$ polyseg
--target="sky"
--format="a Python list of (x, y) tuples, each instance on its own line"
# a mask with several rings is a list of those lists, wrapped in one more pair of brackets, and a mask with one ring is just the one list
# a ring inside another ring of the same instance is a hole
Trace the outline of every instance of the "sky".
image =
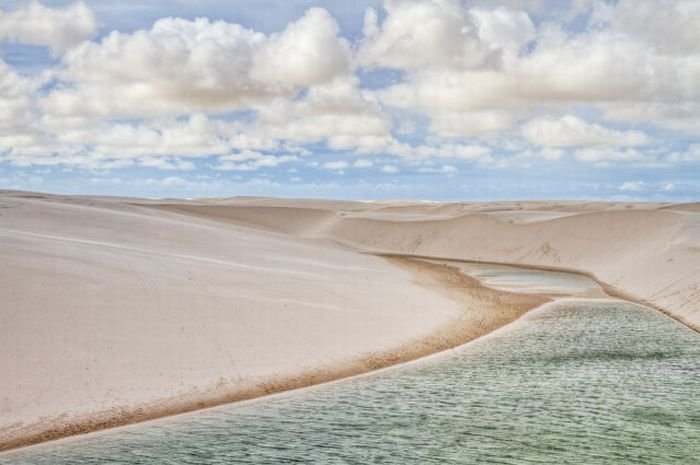
[(700, 199), (700, 0), (473, 0), (328, 0), (157, 0), (42, 1), (0, 0), (0, 188), (62, 193), (187, 198), (250, 195), (314, 198), (457, 200), (554, 199), (631, 200), (682, 202)]

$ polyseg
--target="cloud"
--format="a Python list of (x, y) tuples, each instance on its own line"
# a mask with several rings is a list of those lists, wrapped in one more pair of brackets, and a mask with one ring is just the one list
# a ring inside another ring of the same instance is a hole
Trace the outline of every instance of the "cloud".
[(431, 132), (444, 137), (480, 136), (490, 133), (498, 133), (511, 130), (515, 125), (514, 119), (509, 113), (500, 111), (480, 111), (482, 112), (460, 113), (437, 113), (432, 115), (430, 127)]
[(252, 171), (305, 161), (298, 166), (340, 170), (376, 166), (377, 170), (449, 172), (464, 165), (508, 168), (550, 163), (630, 164), (638, 167), (673, 166), (700, 162), (696, 147), (700, 133), (700, 79), (699, 2), (684, 0), (620, 0), (616, 2), (577, 0), (568, 12), (550, 2), (526, 1), (386, 0), (382, 10), (367, 9), (362, 36), (352, 42), (343, 36), (335, 19), (323, 8), (313, 8), (271, 33), (220, 20), (165, 17), (143, 30), (105, 32), (99, 40), (87, 41), (98, 27), (93, 13), (82, 2), (54, 9), (35, 2), (16, 10), (0, 12), (0, 39), (53, 47), (58, 62), (44, 63), (51, 68), (27, 76), (0, 59), (0, 160), (19, 166), (63, 165), (89, 170), (106, 170), (132, 166), (172, 170), (211, 169), (225, 171)]
[(351, 57), (348, 43), (339, 37), (339, 28), (334, 18), (323, 8), (310, 8), (299, 21), (290, 23), (283, 32), (272, 36), (254, 59), (251, 76), (262, 82), (268, 82), (274, 86), (281, 83), (303, 87), (327, 82), (348, 71)]
[(674, 102), (652, 102), (644, 103), (636, 102), (626, 103), (628, 102), (600, 105), (603, 120), (621, 123), (652, 124), (657, 127), (693, 136), (700, 135), (700, 102), (687, 100)]
[[(0, 133), (0, 160), (8, 161), (19, 166), (42, 165), (71, 165), (86, 169), (111, 169), (135, 165), (165, 169), (191, 169), (194, 165), (188, 160), (227, 156), (226, 163), (219, 163), (218, 168), (228, 170), (254, 170), (263, 167), (275, 167), (281, 162), (295, 161), (301, 156), (308, 154), (308, 150), (285, 141), (268, 137), (256, 125), (212, 118), (200, 113), (195, 113), (185, 119), (166, 118), (143, 121), (119, 122), (86, 120), (82, 127), (65, 127), (44, 123), (44, 132), (30, 132), (31, 127)], [(243, 158), (241, 154), (258, 153), (275, 152), (283, 155), (266, 155), (261, 159)], [(0, 121), (4, 109), (0, 107)]]
[(245, 150), (240, 152), (218, 157), (217, 164), (212, 167), (216, 170), (223, 171), (255, 171), (261, 168), (275, 168), (283, 164), (297, 161), (300, 159), (295, 155), (267, 155), (260, 152), (249, 150)]
[(696, 143), (697, 144), (692, 144), (685, 150), (672, 152), (665, 157), (666, 160), (672, 163), (687, 163), (700, 162), (700, 144)]
[(386, 17), (380, 25), (377, 21), (378, 15), (374, 9), (370, 9), (366, 12), (364, 31), (366, 36), (358, 54), (358, 61), (364, 67), (387, 67), (410, 70), (433, 66), (442, 66), (464, 68), (482, 67), (497, 57), (479, 40), (477, 25), (474, 17), (461, 7), (458, 1), (444, 0), (418, 1), (414, 0), (385, 1)]
[(38, 83), (22, 76), (0, 59), (0, 151), (14, 147), (32, 146), (38, 142), (39, 134), (34, 124), (34, 114), (31, 96), (36, 90)]
[[(568, 33), (555, 24), (543, 24), (537, 30), (527, 12), (504, 7), (482, 7), (466, 8), (453, 1), (418, 2), (397, 1), (385, 3), (386, 19), (379, 25), (376, 12), (370, 11), (365, 26), (366, 36), (358, 54), (361, 66), (396, 68), (408, 72), (402, 81), (377, 91), (379, 100), (388, 107), (424, 113), (431, 119), (430, 131), (442, 137), (470, 137), (513, 130), (515, 115), (531, 113), (543, 105), (559, 106), (588, 102), (592, 105), (615, 105), (622, 101), (678, 100), (698, 95), (698, 89), (691, 84), (700, 66), (694, 66), (688, 58), (670, 60), (658, 56), (644, 44), (628, 34), (606, 27), (593, 28), (577, 34)], [(644, 140), (639, 134), (629, 134), (633, 146)], [(622, 12), (610, 12), (611, 19)], [(613, 137), (616, 145), (621, 138)]]
[(536, 118), (526, 123), (522, 128), (522, 134), (528, 140), (537, 145), (548, 147), (601, 146), (617, 147), (646, 145), (650, 142), (648, 137), (642, 131), (620, 131), (606, 128), (597, 124), (587, 122), (573, 115), (567, 115), (561, 118), (546, 116)]
[(443, 165), (439, 167), (422, 167), (417, 170), (420, 173), (436, 173), (447, 174), (457, 172), (457, 168), (451, 165)]
[(59, 75), (63, 84), (44, 99), (45, 111), (53, 115), (76, 116), (147, 116), (178, 115), (200, 110), (219, 111), (242, 108), (281, 97), (292, 97), (307, 87), (327, 82), (348, 71), (350, 57), (347, 42), (338, 36), (338, 25), (324, 9), (312, 8), (301, 18), (291, 23), (281, 33), (268, 36), (236, 24), (202, 18), (192, 21), (169, 17), (157, 21), (150, 30), (142, 30), (129, 34), (113, 32), (99, 42), (86, 42), (68, 52), (63, 59), (64, 68)]
[(32, 1), (24, 7), (9, 11), (0, 10), (0, 41), (5, 40), (33, 45), (46, 46), (57, 52), (61, 52), (89, 38), (95, 34), (98, 23), (94, 14), (82, 1), (70, 4), (62, 8), (49, 8), (36, 1)]
[(694, 0), (621, 0), (613, 4), (597, 3), (594, 12), (594, 21), (605, 24), (611, 29), (617, 32), (622, 33), (641, 41), (654, 50), (666, 54), (678, 54), (697, 53), (700, 40), (700, 29), (697, 22), (700, 17), (700, 3)]
[(566, 153), (565, 149), (557, 148), (544, 147), (536, 150), (529, 149), (527, 150), (518, 152), (515, 157), (519, 160), (526, 160), (541, 159), (553, 161), (562, 159)]
[(642, 190), (645, 189), (645, 183), (641, 181), (629, 181), (622, 183), (619, 187), (619, 191), (624, 191), (637, 192)]
[[(468, 23), (469, 42), (474, 50), (491, 50), (490, 60), (444, 60), (438, 51), (423, 52), (420, 48), (402, 53), (400, 61), (390, 55), (373, 53), (369, 64), (404, 70), (404, 78), (376, 92), (380, 101), (389, 107), (426, 114), (431, 120), (431, 129), (436, 135), (454, 137), (479, 135), (480, 127), (471, 123), (469, 115), (489, 115), (506, 114), (518, 118), (541, 113), (543, 109), (561, 114), (569, 113), (573, 107), (585, 105), (603, 110), (610, 120), (625, 123), (645, 122), (650, 125), (699, 134), (700, 113), (695, 109), (700, 99), (700, 53), (697, 24), (700, 20), (699, 2), (680, 0), (665, 0), (661, 3), (646, 0), (635, 2), (625, 0), (616, 3), (584, 2), (593, 5), (592, 20), (580, 33), (565, 29), (565, 23), (544, 22), (535, 27), (527, 12), (505, 7), (489, 8), (487, 2), (472, 8), (462, 7), (453, 2), (428, 2), (420, 9), (411, 2), (393, 2), (387, 8), (385, 22), (369, 34), (360, 52), (369, 52), (380, 46), (391, 52), (402, 49), (385, 44), (387, 37), (410, 38), (420, 34), (424, 44), (441, 43), (443, 33), (416, 24), (429, 21), (433, 10)], [(389, 25), (407, 15), (409, 10), (421, 20), (403, 20), (398, 24), (411, 24), (418, 32), (412, 33), (407, 25), (392, 35), (388, 34)], [(509, 131), (511, 126), (505, 117), (485, 126), (483, 133)], [(658, 119), (652, 117), (661, 110), (668, 116)], [(658, 109), (650, 114), (649, 107)]]
[(349, 167), (349, 163), (345, 161), (333, 161), (331, 162), (326, 162), (321, 165), (322, 169), (333, 170), (343, 170)]
[(312, 87), (304, 98), (294, 100), (278, 99), (269, 104), (258, 106), (260, 127), (271, 137), (276, 137), (299, 142), (313, 142), (327, 139), (330, 147), (336, 149), (346, 149), (360, 147), (373, 147), (385, 140), (391, 127), (391, 122), (367, 93), (363, 93), (358, 87), (360, 81), (354, 78), (337, 78), (329, 83)]
[[(415, 145), (399, 141), (390, 137), (382, 141), (382, 144), (370, 149), (364, 150), (364, 153), (370, 153), (378, 155), (399, 157), (404, 161), (408, 163), (421, 163), (435, 158), (439, 158), (462, 161), (481, 164), (486, 164), (492, 160), (490, 148), (484, 145), (455, 143), (435, 143)], [(360, 160), (357, 167), (364, 167), (371, 161), (367, 160)]]
[[(192, 169), (192, 163), (182, 159), (206, 158), (214, 156), (240, 156), (244, 154), (283, 150), (295, 153), (283, 158), (286, 163), (303, 151), (262, 135), (254, 129), (238, 122), (227, 122), (211, 118), (197, 112), (186, 119), (158, 119), (145, 122), (117, 123), (96, 121), (87, 122), (81, 127), (55, 127), (53, 133), (45, 133), (31, 143), (23, 146), (12, 145), (5, 159), (22, 166), (67, 164), (88, 169), (108, 169), (137, 165), (166, 169)], [(276, 157), (267, 157), (259, 160), (228, 158), (227, 162), (245, 162), (240, 164), (221, 165), (225, 169), (253, 170), (281, 161)], [(0, 149), (4, 138), (0, 132)]]
[(131, 187), (136, 189), (160, 192), (165, 191), (170, 191), (174, 190), (176, 192), (180, 191), (205, 192), (209, 191), (214, 188), (223, 186), (222, 181), (195, 181), (176, 176), (169, 176), (164, 178), (148, 178), (131, 180), (129, 183)]
[(353, 168), (369, 168), (373, 166), (374, 164), (371, 160), (363, 159), (358, 159), (352, 164)]
[(648, 100), (652, 95), (665, 93), (670, 97), (678, 97), (687, 92), (664, 81), (661, 75), (673, 78), (668, 72), (659, 68), (657, 76), (643, 49), (635, 43), (605, 32), (588, 34), (570, 38), (557, 28), (541, 30), (534, 50), (523, 56), (505, 56), (501, 67), (496, 69), (487, 67), (477, 69), (461, 68), (421, 69), (409, 75), (406, 81), (386, 89), (381, 95), (387, 104), (405, 108), (413, 107), (430, 111), (466, 112), (488, 110), (530, 108), (546, 104), (560, 104), (568, 102), (598, 102), (641, 99)]
[(491, 153), (491, 148), (481, 145), (467, 144), (449, 143), (444, 143), (437, 145), (420, 145), (412, 148), (404, 153), (399, 152), (399, 154), (410, 158), (433, 158), (431, 157), (457, 159), (471, 161), (482, 161), (488, 158)]
[(211, 120), (204, 114), (194, 114), (185, 120), (164, 119), (152, 121), (147, 124), (130, 124), (126, 123), (110, 124), (102, 124), (95, 127), (68, 129), (58, 132), (57, 141), (76, 145), (89, 144), (92, 148), (93, 153), (106, 157), (121, 158), (132, 158), (144, 156), (168, 156), (201, 157), (227, 153), (236, 147), (236, 125), (225, 125)]
[(399, 170), (396, 166), (390, 165), (384, 165), (381, 169), (380, 171), (383, 173), (392, 174), (398, 173), (400, 171)]
[(149, 157), (138, 161), (139, 166), (155, 168), (163, 170), (191, 170), (195, 169), (194, 163), (180, 159), (176, 157)]
[(536, 37), (536, 29), (529, 16), (525, 11), (519, 11), (505, 7), (498, 7), (494, 9), (474, 8), (470, 12), (475, 18), (478, 25), (478, 32), (479, 38), (493, 47), (501, 49), (508, 52), (517, 54), (522, 48)]
[(610, 148), (585, 148), (574, 151), (574, 157), (580, 161), (594, 163), (623, 162), (642, 162), (648, 159), (640, 152), (633, 149), (627, 149), (623, 150)]

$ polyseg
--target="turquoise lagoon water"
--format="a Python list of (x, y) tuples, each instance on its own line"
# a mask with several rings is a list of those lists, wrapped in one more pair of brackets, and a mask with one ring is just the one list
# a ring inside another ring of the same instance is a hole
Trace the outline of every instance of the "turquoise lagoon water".
[(351, 464), (486, 464), (700, 464), (700, 335), (652, 310), (621, 301), (567, 300), (538, 309), (512, 325), (458, 349), (425, 360), (369, 375), (287, 394), (38, 446), (0, 455), (0, 464), (268, 464), (291, 463)]

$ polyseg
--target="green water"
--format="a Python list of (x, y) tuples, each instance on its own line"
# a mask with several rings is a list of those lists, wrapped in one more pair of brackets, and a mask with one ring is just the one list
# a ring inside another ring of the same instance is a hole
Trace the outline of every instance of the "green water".
[(633, 304), (608, 301), (564, 301), (536, 311), (511, 326), (454, 351), (427, 360), (367, 376), (274, 397), (43, 445), (0, 456), (0, 464), (254, 464), (303, 463), (342, 464), (440, 464), (444, 463), (555, 464), (700, 464), (700, 335), (654, 311)]

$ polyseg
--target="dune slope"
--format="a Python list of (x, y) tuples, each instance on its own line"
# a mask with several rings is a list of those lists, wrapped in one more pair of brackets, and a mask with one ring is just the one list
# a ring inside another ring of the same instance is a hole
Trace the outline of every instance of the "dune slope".
[[(354, 203), (349, 209), (346, 205), (335, 206), (325, 201), (304, 201), (304, 208), (326, 209), (327, 215), (317, 214), (305, 231), (284, 231), (302, 234), (313, 230), (316, 237), (330, 238), (364, 251), (383, 252), (572, 269), (592, 274), (598, 279), (622, 292), (659, 308), (696, 329), (700, 327), (700, 212), (695, 204), (673, 205), (641, 203), (565, 202), (414, 203), (406, 202)], [(260, 199), (231, 199), (220, 203), (217, 210), (206, 206), (188, 205), (189, 211), (216, 219), (237, 215), (240, 221), (256, 224), (256, 218), (248, 213), (249, 209), (281, 208), (303, 213), (288, 200)]]
[(385, 259), (353, 253), (329, 242), (308, 241), (248, 228), (136, 206), (117, 200), (55, 197), (6, 193), (0, 197), (0, 329), (0, 372), (0, 444), (32, 434), (39, 440), (103, 425), (119, 424), (121, 417), (165, 399), (175, 399), (173, 406), (162, 405), (161, 414), (191, 408), (192, 402), (223, 400), (230, 392), (257, 394), (279, 390), (285, 386), (264, 385), (316, 369), (334, 367), (392, 350), (429, 335), (462, 313), (458, 304), (438, 292), (415, 284), (412, 272), (388, 264)]

